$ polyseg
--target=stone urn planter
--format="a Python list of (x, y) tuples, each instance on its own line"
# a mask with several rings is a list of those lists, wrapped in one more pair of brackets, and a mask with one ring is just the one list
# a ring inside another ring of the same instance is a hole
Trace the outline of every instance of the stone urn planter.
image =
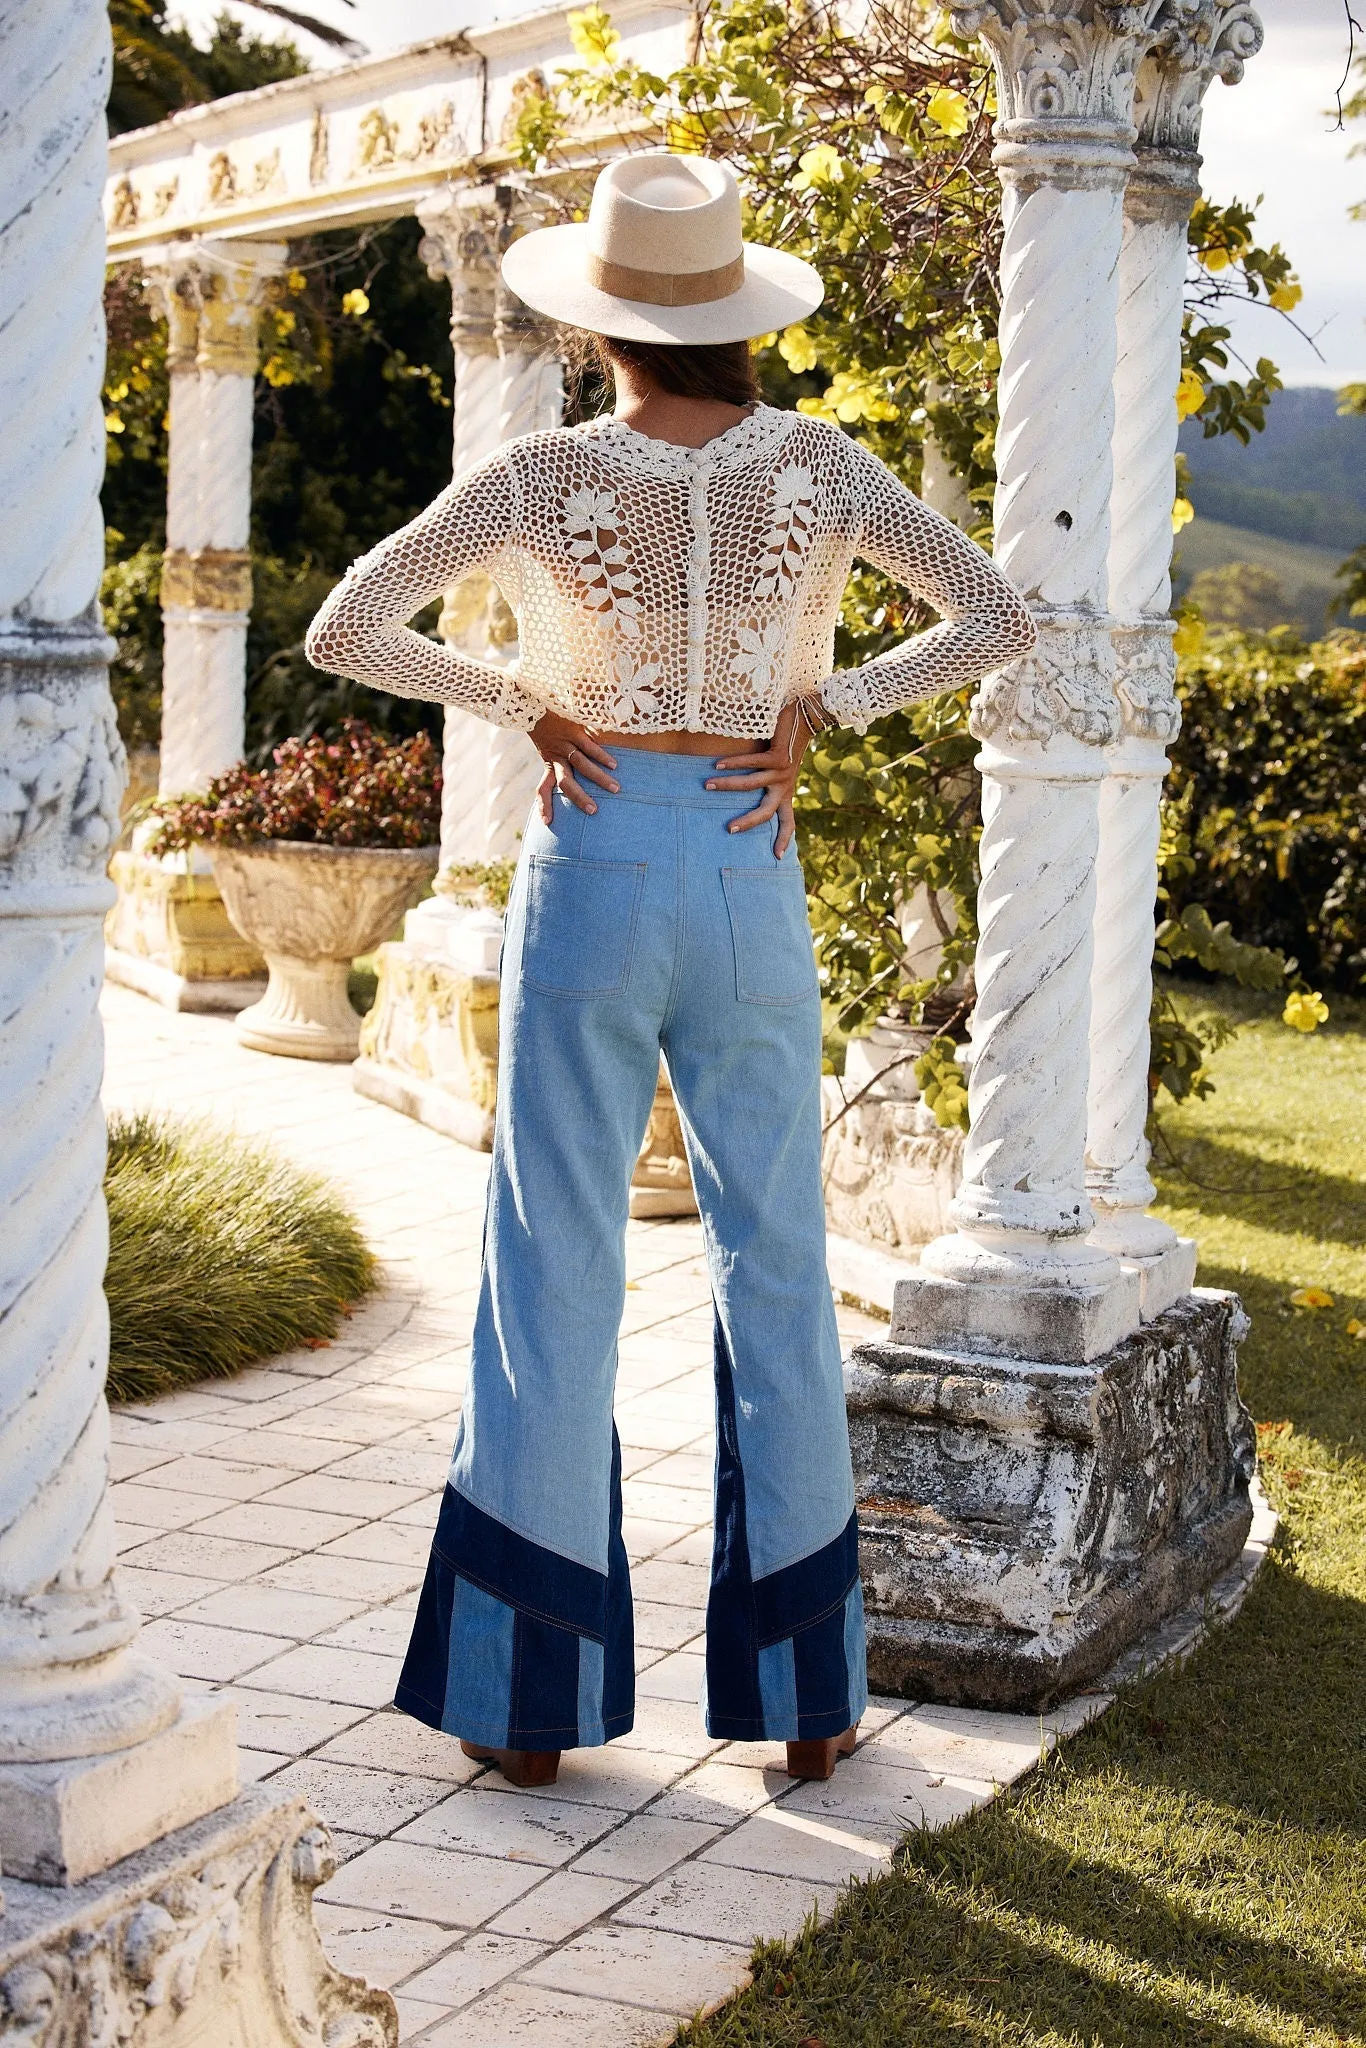
[(310, 1059), (348, 1062), (357, 1055), (361, 1020), (349, 1003), (347, 988), (351, 962), (390, 936), (405, 910), (417, 901), (437, 867), (438, 848), (343, 847), (304, 841), (279, 840), (247, 845), (215, 844), (210, 849), (215, 876), (231, 922), (265, 957), (270, 977), (264, 998), (239, 1014), (236, 1029), (241, 1043), (258, 1050)]

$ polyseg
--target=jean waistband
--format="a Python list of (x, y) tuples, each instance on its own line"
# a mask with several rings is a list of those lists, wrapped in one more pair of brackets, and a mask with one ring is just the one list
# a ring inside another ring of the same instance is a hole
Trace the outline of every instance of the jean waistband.
[[(731, 790), (707, 791), (705, 782), (716, 773), (716, 760), (727, 756), (719, 746), (716, 756), (654, 751), (617, 745), (608, 748), (617, 764), (614, 779), (618, 782), (622, 796), (644, 801), (709, 808), (728, 806), (737, 813), (749, 807), (763, 793)], [(756, 738), (752, 750), (760, 752), (763, 743)]]

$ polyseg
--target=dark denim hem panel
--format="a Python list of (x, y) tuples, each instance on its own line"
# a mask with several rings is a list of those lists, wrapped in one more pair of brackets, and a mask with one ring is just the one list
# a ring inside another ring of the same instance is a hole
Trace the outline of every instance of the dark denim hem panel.
[(453, 1571), (517, 1612), (589, 1637), (600, 1644), (606, 1644), (608, 1577), (538, 1544), (489, 1515), (448, 1482), (443, 1497), (431, 1552)]
[(630, 1733), (634, 1725), (634, 1713), (628, 1712), (604, 1721), (601, 1740), (583, 1741), (577, 1726), (545, 1729), (520, 1730), (521, 1735), (534, 1734), (540, 1738), (534, 1745), (508, 1743), (502, 1735), (480, 1725), (470, 1724), (472, 1732), (456, 1731), (443, 1725), (442, 1711), (407, 1685), (399, 1683), (393, 1704), (406, 1715), (437, 1732), (492, 1748), (528, 1747), (569, 1749), (598, 1747), (609, 1741)]
[(819, 1550), (753, 1582), (757, 1637), (761, 1648), (798, 1634), (843, 1606), (859, 1576), (857, 1515), (855, 1511), (839, 1535)]
[(842, 1735), (852, 1723), (847, 1700), (838, 1707), (818, 1712), (799, 1712), (795, 1732), (781, 1733), (752, 1720), (707, 1714), (706, 1731), (709, 1736), (722, 1740), (752, 1742), (783, 1740), (820, 1740)]

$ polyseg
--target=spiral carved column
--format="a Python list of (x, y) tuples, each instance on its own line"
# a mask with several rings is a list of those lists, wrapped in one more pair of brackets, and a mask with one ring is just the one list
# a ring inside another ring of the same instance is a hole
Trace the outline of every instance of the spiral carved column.
[[(1087, 1190), (1097, 1215), (1091, 1239), (1122, 1257), (1151, 1261), (1175, 1250), (1177, 1233), (1145, 1211), (1154, 1197), (1145, 1135), (1150, 1055), (1151, 959), (1161, 792), (1168, 746), (1180, 729), (1170, 608), (1171, 523), (1188, 217), (1199, 190), (1198, 138), (1203, 95), (1216, 75), (1233, 84), (1263, 39), (1260, 24), (1246, 0), (1198, 0), (1167, 20), (1162, 38), (1138, 73), (1138, 162), (1127, 189), (1120, 265), (1109, 583), (1123, 732), (1108, 752), (1101, 794), (1087, 1127)], [(1194, 1248), (1169, 1287), (1158, 1289), (1144, 1311), (1189, 1283)]]
[(165, 796), (199, 790), (243, 756), (246, 636), (251, 597), (249, 537), (254, 383), (259, 319), (268, 281), (282, 269), (287, 253), (282, 244), (226, 244), (197, 240), (152, 252), (143, 267), (167, 315), (171, 395), (168, 467), (167, 543), (162, 576), (164, 639), (160, 788)]
[(1004, 187), (995, 557), (1033, 606), (1040, 636), (1031, 654), (983, 683), (971, 715), (984, 782), (980, 935), (964, 1180), (953, 1210), (958, 1232), (926, 1247), (921, 1270), (942, 1280), (1079, 1292), (1112, 1302), (1085, 1342), (1114, 1341), (1130, 1311), (1116, 1261), (1086, 1239), (1093, 1220), (1084, 1188), (1087, 1047), (1098, 800), (1104, 749), (1119, 732), (1106, 592), (1117, 273), (1125, 182), (1132, 164), (1132, 83), (1161, 0), (1122, 9), (1098, 0), (1060, 10), (1042, 0), (998, 0), (953, 11), (959, 33), (981, 36), (995, 56), (1000, 108), (995, 159)]

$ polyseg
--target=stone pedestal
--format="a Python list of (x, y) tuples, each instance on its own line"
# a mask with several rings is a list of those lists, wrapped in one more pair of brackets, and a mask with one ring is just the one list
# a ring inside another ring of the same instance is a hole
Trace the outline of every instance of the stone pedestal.
[(902, 1696), (1017, 1711), (1042, 1712), (1102, 1673), (1133, 1640), (1223, 1572), (1239, 1554), (1251, 1522), (1249, 1486), (1255, 1467), (1255, 1436), (1236, 1387), (1236, 1345), (1248, 1325), (1235, 1296), (1200, 1289), (1084, 1364), (1064, 1365), (1022, 1355), (930, 1342), (894, 1315), (890, 1343), (857, 1347), (845, 1368), (854, 1459), (871, 1683), (875, 1690)]
[(685, 1151), (681, 1122), (666, 1069), (662, 1063), (642, 1149), (633, 1173), (629, 1197), (629, 1214), (635, 1219), (655, 1219), (697, 1216), (698, 1210)]
[(328, 1834), (298, 1799), (283, 1799), (264, 1790), (245, 1795), (224, 1810), (156, 1842), (87, 1881), (57, 1890), (7, 1878), (4, 1915), (0, 1920), (0, 2040), (39, 2048), (257, 2048), (396, 2048), (399, 2027), (392, 1997), (332, 1968), (323, 1951), (312, 1920), (311, 1894), (336, 1868)]
[(157, 858), (134, 849), (115, 853), (109, 869), (119, 895), (106, 920), (106, 977), (136, 990), (174, 1010), (234, 1012), (259, 1001), (266, 989), (266, 964), (259, 950), (240, 935), (231, 924), (209, 861), (201, 851)]
[(921, 1097), (913, 1066), (935, 1035), (930, 1026), (913, 1027), (886, 1017), (868, 1035), (849, 1042), (842, 1081), (827, 1077), (823, 1087), (824, 1124), (823, 1167), (827, 1219), (832, 1230), (849, 1240), (902, 1259), (913, 1259), (921, 1247), (952, 1228), (951, 1205), (962, 1178), (962, 1133), (941, 1127)]
[(361, 1027), (359, 1057), (351, 1073), (356, 1090), (477, 1149), (491, 1149), (497, 1080), (499, 982), (496, 972), (465, 968), (406, 941), (386, 944), (378, 952), (378, 986), (375, 1003)]

